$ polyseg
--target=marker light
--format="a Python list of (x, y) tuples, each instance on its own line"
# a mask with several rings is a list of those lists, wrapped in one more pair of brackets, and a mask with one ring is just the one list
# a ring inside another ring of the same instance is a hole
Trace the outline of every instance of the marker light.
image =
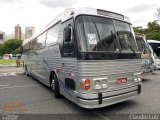
[(89, 90), (90, 88), (90, 80), (88, 79), (85, 80), (84, 78), (80, 83), (80, 85), (81, 89), (85, 90)]
[(88, 79), (86, 80), (85, 81), (85, 90), (89, 90), (90, 88), (90, 80)]

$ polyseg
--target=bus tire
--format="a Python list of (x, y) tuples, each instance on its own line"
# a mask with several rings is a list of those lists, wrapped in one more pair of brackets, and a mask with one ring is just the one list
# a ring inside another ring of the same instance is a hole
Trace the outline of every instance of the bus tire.
[(55, 98), (61, 98), (62, 94), (61, 96), (60, 91), (58, 79), (56, 75), (55, 73), (53, 78), (52, 81), (52, 83), (54, 79), (54, 94)]

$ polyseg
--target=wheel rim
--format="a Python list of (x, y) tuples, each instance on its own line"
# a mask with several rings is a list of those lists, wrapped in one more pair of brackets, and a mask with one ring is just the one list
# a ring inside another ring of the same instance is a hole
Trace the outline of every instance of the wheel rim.
[(52, 77), (51, 86), (52, 90), (54, 90), (54, 79)]

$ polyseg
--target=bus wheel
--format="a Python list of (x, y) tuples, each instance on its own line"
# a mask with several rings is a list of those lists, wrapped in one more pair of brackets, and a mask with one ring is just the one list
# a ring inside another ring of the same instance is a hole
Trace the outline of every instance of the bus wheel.
[(61, 97), (59, 85), (58, 79), (55, 73), (53, 79), (52, 77), (51, 85), (52, 91), (54, 88), (54, 95), (56, 98), (60, 98)]
[(50, 87), (54, 92), (54, 81), (55, 81), (53, 76), (51, 79)]

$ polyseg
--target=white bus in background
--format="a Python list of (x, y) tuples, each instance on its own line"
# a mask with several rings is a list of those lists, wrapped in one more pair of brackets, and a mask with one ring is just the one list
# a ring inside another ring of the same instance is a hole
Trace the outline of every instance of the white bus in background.
[(156, 40), (147, 40), (147, 42), (148, 42), (150, 46), (152, 51), (152, 56), (153, 54), (155, 61), (154, 59), (156, 66), (157, 67), (155, 68), (160, 69), (160, 41)]
[(54, 92), (56, 99), (62, 95), (78, 105), (85, 108), (96, 108), (103, 107), (120, 102), (125, 101), (141, 93), (141, 52), (138, 51), (138, 49), (133, 30), (132, 25), (127, 17), (123, 15), (116, 13), (104, 10), (89, 8), (78, 8), (80, 9), (67, 10), (58, 16), (52, 21), (39, 33), (28, 39), (23, 41), (23, 51), (25, 51), (23, 58), (24, 60), (24, 69), (26, 74), (33, 76), (43, 83), (50, 87)]

